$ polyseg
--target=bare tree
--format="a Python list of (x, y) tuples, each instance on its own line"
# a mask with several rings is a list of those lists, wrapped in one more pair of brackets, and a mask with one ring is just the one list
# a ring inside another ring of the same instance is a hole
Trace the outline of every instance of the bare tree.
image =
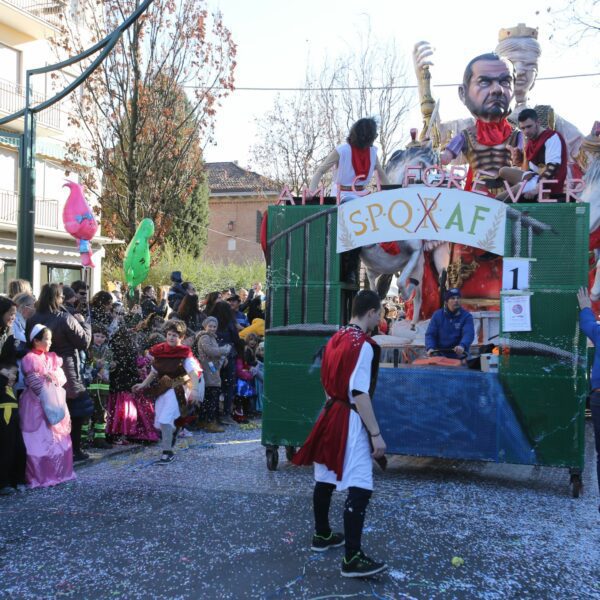
[(567, 31), (568, 45), (573, 46), (578, 45), (583, 39), (596, 37), (600, 32), (600, 0), (568, 0), (565, 2), (557, 3), (556, 6), (550, 6), (545, 10), (552, 16), (552, 32), (550, 36), (551, 39), (555, 37), (555, 32), (560, 31), (562, 36)]
[(360, 118), (371, 116), (378, 120), (380, 157), (384, 166), (394, 150), (399, 147), (404, 136), (403, 125), (414, 95), (406, 87), (406, 65), (394, 44), (374, 42), (368, 34), (359, 38), (351, 51), (325, 63), (316, 76), (307, 70), (303, 89), (284, 99), (278, 94), (271, 109), (256, 120), (259, 140), (251, 149), (251, 156), (256, 168), (297, 191), (309, 183), (310, 178), (320, 161), (337, 145), (344, 141), (352, 124)]

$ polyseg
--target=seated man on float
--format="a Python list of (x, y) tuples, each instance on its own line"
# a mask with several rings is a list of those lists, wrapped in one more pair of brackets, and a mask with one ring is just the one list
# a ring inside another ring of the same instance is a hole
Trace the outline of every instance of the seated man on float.
[(500, 169), (499, 176), (507, 181), (513, 188), (513, 196), (518, 192), (522, 181), (526, 181), (518, 201), (537, 201), (539, 193), (539, 184), (552, 179), (553, 183), (544, 184), (546, 197), (558, 199), (562, 197), (567, 171), (568, 158), (566, 143), (561, 134), (554, 130), (542, 126), (537, 112), (533, 109), (523, 109), (518, 118), (519, 127), (526, 139), (524, 151), (509, 146), (514, 167), (504, 167)]
[(453, 288), (446, 291), (444, 306), (433, 313), (425, 335), (425, 344), (428, 356), (437, 354), (450, 358), (457, 358), (462, 359), (467, 357), (471, 345), (474, 339), (474, 321), (471, 313), (460, 306), (461, 296), (460, 289)]

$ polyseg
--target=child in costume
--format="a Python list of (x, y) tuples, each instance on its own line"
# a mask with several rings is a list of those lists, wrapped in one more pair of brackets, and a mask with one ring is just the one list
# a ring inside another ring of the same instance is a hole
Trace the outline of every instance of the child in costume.
[(13, 492), (19, 485), (25, 484), (25, 476), (26, 454), (19, 419), (18, 403), (13, 388), (17, 378), (17, 366), (8, 364), (0, 364), (0, 496)]
[(147, 373), (140, 377), (140, 358), (137, 352), (134, 334), (129, 330), (125, 324), (121, 324), (111, 339), (110, 344), (113, 362), (110, 374), (110, 393), (108, 399), (108, 408), (107, 431), (111, 438), (125, 444), (129, 440), (135, 441), (154, 442), (158, 441), (158, 435), (154, 427), (154, 407), (150, 399), (143, 394), (131, 392), (132, 383), (137, 383), (145, 378)]
[(62, 368), (62, 359), (53, 352), (49, 352), (52, 342), (51, 330), (41, 324), (37, 324), (32, 327), (29, 337), (31, 351), (23, 358), (21, 367), (24, 375), (26, 388), (18, 401), (22, 432), (27, 454), (26, 467), (26, 481), (32, 487), (45, 487), (75, 479), (73, 468), (73, 449), (70, 435), (71, 421), (65, 400), (65, 414), (61, 421), (54, 426), (49, 423), (42, 405), (42, 395), (51, 394), (65, 399), (64, 386), (67, 380)]
[[(156, 396), (155, 411), (155, 427), (161, 431), (162, 439), (162, 454), (159, 464), (164, 465), (171, 463), (175, 458), (173, 449), (179, 428), (186, 424), (188, 417), (182, 415), (182, 408), (185, 413), (189, 403), (200, 403), (199, 386), (202, 370), (189, 347), (182, 344), (187, 329), (184, 322), (177, 320), (171, 320), (165, 324), (166, 342), (151, 347), (149, 352), (153, 359), (151, 372), (142, 383), (133, 386), (132, 392), (137, 393), (147, 390), (146, 394)], [(150, 387), (155, 382), (154, 387)]]
[[(106, 328), (101, 325), (94, 325), (92, 343), (87, 353), (86, 370), (86, 377), (90, 382), (88, 386), (89, 394), (94, 403), (94, 412), (91, 419), (93, 446), (97, 448), (106, 449), (112, 448), (111, 444), (106, 441), (106, 412), (110, 387), (110, 370), (113, 366), (112, 352), (108, 344), (108, 334)], [(81, 436), (85, 439), (89, 438), (89, 422), (83, 424)]]

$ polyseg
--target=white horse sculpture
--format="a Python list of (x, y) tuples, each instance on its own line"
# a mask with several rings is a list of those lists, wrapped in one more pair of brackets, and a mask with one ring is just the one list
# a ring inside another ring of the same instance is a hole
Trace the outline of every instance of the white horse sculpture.
[[(439, 277), (447, 269), (450, 259), (450, 245), (446, 242), (412, 240), (410, 241), (399, 241), (400, 251), (399, 255), (390, 255), (377, 244), (366, 246), (361, 249), (360, 257), (365, 267), (370, 288), (377, 291), (381, 298), (385, 298), (394, 274), (400, 273), (398, 280), (398, 290), (404, 300), (408, 300), (414, 291), (412, 327), (418, 322), (422, 301), (422, 284), (424, 268), (424, 250), (433, 250), (433, 258)], [(403, 184), (407, 167), (419, 167), (423, 170), (438, 163), (437, 157), (429, 144), (409, 146), (406, 150), (394, 152), (386, 168), (386, 173), (390, 182), (397, 184)]]

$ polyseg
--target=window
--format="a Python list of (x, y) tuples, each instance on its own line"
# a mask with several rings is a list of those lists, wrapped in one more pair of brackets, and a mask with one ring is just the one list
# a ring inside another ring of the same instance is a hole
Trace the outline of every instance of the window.
[[(63, 166), (53, 162), (36, 159), (36, 197), (48, 200), (59, 200), (66, 197), (68, 191), (63, 188), (65, 180), (65, 170)], [(73, 172), (69, 178), (75, 179)]]
[(2, 273), (0, 273), (0, 293), (4, 294), (8, 294), (8, 282), (13, 279), (16, 279), (16, 263), (13, 261), (9, 261), (2, 259), (4, 262), (4, 269)]
[(20, 51), (13, 49), (0, 43), (0, 78), (14, 84), (20, 84), (20, 71), (21, 55)]
[(82, 279), (82, 269), (78, 267), (72, 267), (60, 265), (52, 265), (42, 264), (41, 267), (40, 280), (40, 284), (43, 285), (47, 283), (62, 283), (66, 285), (69, 285), (75, 281)]
[(11, 192), (16, 192), (18, 188), (18, 153), (5, 148), (0, 148), (0, 190)]
[(236, 240), (233, 238), (229, 238), (227, 244), (229, 252), (230, 251), (235, 251), (236, 249)]

